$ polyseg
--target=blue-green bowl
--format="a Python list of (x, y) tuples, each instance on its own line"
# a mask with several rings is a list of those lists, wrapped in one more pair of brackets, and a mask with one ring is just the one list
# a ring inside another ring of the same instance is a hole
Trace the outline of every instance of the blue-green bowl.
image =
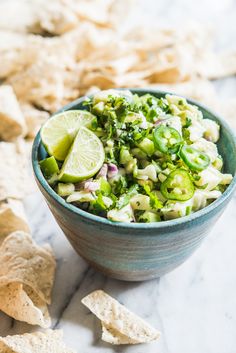
[[(121, 280), (138, 281), (150, 279), (164, 275), (184, 262), (199, 246), (226, 207), (232, 196), (236, 183), (236, 141), (232, 130), (223, 119), (197, 103), (189, 100), (189, 102), (197, 105), (205, 117), (218, 122), (221, 126), (221, 136), (218, 147), (224, 161), (224, 172), (234, 174), (234, 179), (221, 197), (208, 206), (188, 216), (173, 220), (157, 223), (129, 223), (115, 223), (101, 217), (91, 214), (65, 202), (48, 184), (41, 172), (38, 161), (45, 157), (45, 153), (39, 132), (33, 144), (32, 157), (33, 168), (37, 183), (43, 195), (57, 222), (76, 251), (82, 257), (92, 266), (107, 275)], [(154, 90), (136, 89), (131, 89), (132, 92), (141, 95), (149, 93), (161, 98), (167, 93)], [(64, 107), (61, 111), (76, 109), (84, 109), (82, 105), (84, 98), (80, 98)]]

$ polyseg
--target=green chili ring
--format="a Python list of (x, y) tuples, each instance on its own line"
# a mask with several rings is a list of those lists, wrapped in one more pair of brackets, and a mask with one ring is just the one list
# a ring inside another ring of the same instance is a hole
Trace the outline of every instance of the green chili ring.
[(161, 184), (160, 190), (162, 194), (166, 199), (171, 200), (182, 201), (186, 201), (193, 197), (194, 191), (194, 186), (189, 175), (187, 171), (183, 169), (176, 169), (168, 175), (167, 179)]
[(157, 127), (156, 127), (153, 133), (155, 147), (161, 152), (164, 153), (168, 153), (172, 154), (178, 152), (179, 147), (182, 142), (182, 138), (178, 131), (174, 128), (161, 125)]
[(205, 153), (201, 152), (191, 146), (185, 145), (180, 149), (179, 154), (180, 157), (189, 168), (194, 171), (201, 171), (207, 168), (210, 163), (210, 159), (208, 155)]

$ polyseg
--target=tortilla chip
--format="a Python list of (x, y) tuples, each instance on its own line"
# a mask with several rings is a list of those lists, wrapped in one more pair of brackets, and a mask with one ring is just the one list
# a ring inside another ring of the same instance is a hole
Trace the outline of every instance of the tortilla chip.
[(171, 93), (180, 95), (185, 96), (188, 98), (192, 98), (208, 105), (211, 105), (213, 101), (214, 102), (216, 98), (216, 94), (215, 89), (212, 83), (206, 79), (193, 77), (190, 80), (183, 82), (168, 84), (156, 84), (152, 86), (153, 88), (162, 90), (167, 91)]
[(236, 129), (236, 119), (235, 115), (236, 109), (236, 99), (234, 98), (228, 98), (228, 99), (217, 101), (218, 104), (214, 107), (215, 109), (217, 108), (222, 115), (232, 128)]
[(96, 86), (91, 86), (85, 93), (86, 97), (88, 95), (92, 95), (100, 91), (100, 89)]
[(22, 113), (16, 97), (13, 90), (11, 86), (6, 85), (2, 85), (0, 88), (0, 139), (7, 141), (11, 141), (22, 135), (25, 135), (26, 131), (26, 125), (24, 117)]
[(159, 51), (164, 48), (172, 46), (176, 43), (176, 31), (172, 28), (160, 28), (155, 25), (145, 25), (145, 26), (141, 25), (139, 26), (135, 26), (130, 29), (125, 35), (125, 39), (130, 42), (130, 43), (138, 52)]
[(1, 202), (0, 205), (0, 245), (6, 236), (15, 231), (20, 230), (25, 232), (29, 232), (29, 226), (26, 217), (23, 204), (21, 201), (12, 199), (8, 199), (6, 200)]
[(37, 59), (23, 71), (17, 73), (8, 78), (7, 83), (11, 84), (19, 100), (26, 103), (35, 105), (43, 110), (54, 112), (67, 103), (78, 97), (79, 93), (78, 87), (79, 77), (75, 75), (76, 69), (76, 64), (68, 54), (71, 54), (64, 50), (64, 42), (59, 47), (59, 43), (56, 39), (44, 40), (40, 49)]
[(105, 25), (103, 26), (111, 25), (109, 15), (109, 9), (111, 5), (114, 1), (112, 0), (91, 0), (89, 1), (85, 0), (81, 0), (78, 2), (74, 2), (74, 10), (79, 18), (84, 19), (90, 21), (99, 25)]
[[(72, 8), (69, 6), (68, 2), (51, 0), (53, 1), (47, 2), (43, 0), (37, 0), (33, 1), (21, 0), (20, 2), (16, 0), (12, 0), (11, 2), (0, 2), (0, 28), (18, 32), (26, 33), (28, 32), (45, 34), (43, 33), (61, 34), (69, 30), (77, 25), (78, 19)], [(16, 13), (20, 13), (22, 16), (15, 16)]]
[(25, 322), (32, 325), (38, 325), (44, 328), (48, 328), (51, 324), (51, 320), (49, 314), (46, 303), (33, 292), (32, 290), (28, 289), (28, 294), (25, 290), (23, 284), (15, 282), (0, 288), (0, 310), (4, 312), (9, 316), (17, 320)]
[(26, 121), (27, 127), (27, 137), (30, 138), (34, 138), (43, 123), (48, 119), (50, 115), (48, 112), (37, 109), (32, 105), (26, 103), (27, 104), (22, 103), (24, 104), (21, 104), (21, 109), (24, 115)]
[(51, 0), (50, 2), (46, 2), (43, 0), (39, 1), (30, 3), (33, 9), (34, 15), (36, 20), (31, 25), (28, 30), (34, 33), (44, 34), (45, 33), (56, 34), (62, 34), (76, 27), (78, 23), (78, 19), (77, 15), (74, 11), (73, 7), (73, 3), (68, 0), (67, 1), (59, 0)]
[(48, 247), (46, 248), (38, 246), (32, 239), (30, 235), (21, 231), (16, 231), (8, 236), (1, 245), (0, 250), (0, 286), (3, 286), (13, 282), (18, 282), (28, 286), (37, 293), (38, 296), (47, 303), (50, 304), (51, 300), (51, 291), (54, 278), (55, 268), (55, 260), (51, 251)]
[(29, 177), (28, 170), (28, 161), (27, 159), (24, 140), (17, 140), (17, 143), (4, 142), (0, 142), (0, 171), (1, 169), (0, 178), (0, 201), (11, 198), (16, 199), (22, 199), (28, 194), (32, 191), (32, 181)]
[(0, 309), (15, 319), (48, 328), (51, 322), (47, 308), (47, 304), (51, 303), (51, 292), (54, 279), (55, 269), (55, 260), (51, 248), (47, 246), (43, 247), (38, 246), (26, 232), (16, 231), (8, 236), (3, 242), (0, 248)]
[(110, 343), (114, 345), (131, 344), (137, 344), (137, 342), (126, 336), (121, 334), (121, 333), (111, 327), (107, 326), (102, 322), (102, 340), (106, 342)]
[[(82, 303), (86, 306), (101, 320), (104, 327), (104, 333), (101, 339), (107, 340), (115, 344), (122, 344), (122, 341), (126, 343), (128, 342), (134, 344), (149, 342), (159, 339), (160, 334), (157, 330), (152, 327), (139, 317), (127, 309), (117, 301), (101, 290), (97, 290), (89, 294), (89, 295), (82, 299)], [(117, 333), (122, 336), (115, 339), (111, 339), (113, 335), (117, 336)]]
[(28, 334), (28, 333), (21, 335), (8, 336), (4, 337), (0, 337), (0, 352), (3, 353), (75, 353), (71, 349), (67, 348), (63, 340), (63, 334), (62, 330), (47, 330), (43, 332), (36, 332)]
[(198, 65), (197, 70), (200, 75), (211, 80), (212, 79), (217, 79), (229, 76), (235, 75), (236, 73), (236, 53), (235, 51), (233, 52), (224, 52), (216, 54), (217, 53), (212, 52), (208, 52), (204, 53), (203, 51), (202, 57)]
[[(1, 30), (0, 31), (0, 51), (1, 59), (0, 74), (0, 78), (6, 78), (18, 72), (23, 71), (36, 60), (40, 46), (42, 46), (43, 39), (38, 36), (34, 35), (27, 35), (19, 33)], [(1, 1), (0, 8), (2, 3)]]
[[(19, 2), (16, 0), (10, 2), (6, 1), (0, 2), (0, 28), (18, 32), (22, 32), (26, 31), (29, 26), (31, 25), (32, 21), (34, 21), (33, 16), (33, 14), (29, 5), (27, 4), (31, 3), (26, 1), (21, 1)], [(16, 16), (16, 12), (21, 14), (20, 16)]]

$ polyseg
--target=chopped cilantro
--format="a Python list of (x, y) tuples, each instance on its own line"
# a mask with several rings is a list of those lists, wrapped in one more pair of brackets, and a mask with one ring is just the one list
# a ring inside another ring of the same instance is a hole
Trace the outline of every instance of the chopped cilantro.
[(154, 209), (159, 209), (163, 207), (163, 206), (162, 202), (158, 199), (157, 195), (152, 192), (149, 185), (145, 184), (144, 184), (143, 188), (146, 193), (150, 198), (150, 206)]

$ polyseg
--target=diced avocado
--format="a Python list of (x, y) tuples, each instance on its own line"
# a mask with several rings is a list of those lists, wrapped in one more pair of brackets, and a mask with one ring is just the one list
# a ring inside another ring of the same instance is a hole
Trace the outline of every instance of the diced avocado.
[(54, 156), (49, 157), (39, 162), (41, 169), (43, 173), (46, 178), (49, 178), (54, 174), (59, 172), (59, 168), (56, 160)]
[(71, 195), (75, 190), (75, 187), (73, 183), (58, 183), (57, 188), (57, 193), (61, 196), (63, 197)]
[(111, 192), (111, 186), (108, 181), (104, 178), (103, 177), (99, 179), (100, 183), (100, 189), (101, 193), (105, 196), (109, 196)]
[(147, 154), (139, 148), (137, 146), (135, 149), (134, 147), (131, 151), (132, 155), (135, 157), (139, 159), (143, 159), (147, 158)]
[(144, 138), (138, 145), (139, 148), (143, 151), (149, 156), (152, 156), (154, 154), (155, 150), (154, 144), (150, 139), (146, 138)]
[(126, 165), (125, 169), (126, 173), (134, 173), (137, 167), (137, 160), (136, 158), (132, 158)]
[(149, 223), (153, 222), (157, 222), (161, 221), (160, 215), (156, 213), (148, 211), (145, 211), (139, 218), (139, 222)]
[(105, 107), (105, 103), (101, 101), (100, 102), (94, 105), (92, 111), (94, 114), (101, 115), (103, 112)]
[(120, 152), (120, 163), (125, 165), (126, 164), (133, 158), (129, 151), (126, 147), (122, 146)]

